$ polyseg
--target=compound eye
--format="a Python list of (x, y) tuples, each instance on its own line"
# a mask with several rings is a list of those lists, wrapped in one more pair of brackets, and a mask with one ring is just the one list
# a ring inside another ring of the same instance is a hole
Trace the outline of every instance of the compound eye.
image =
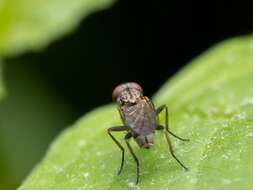
[(116, 86), (113, 91), (112, 94), (112, 99), (115, 100), (116, 100), (118, 96), (125, 88), (124, 86), (126, 85), (123, 84), (119, 84), (121, 85)]
[(132, 88), (136, 89), (142, 93), (143, 93), (143, 91), (142, 87), (138, 84), (134, 82), (130, 82), (129, 84), (128, 82), (128, 87), (131, 88)]

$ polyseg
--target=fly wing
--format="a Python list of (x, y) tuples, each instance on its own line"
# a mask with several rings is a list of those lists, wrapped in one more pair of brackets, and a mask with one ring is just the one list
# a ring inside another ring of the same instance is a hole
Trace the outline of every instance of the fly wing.
[(147, 135), (154, 132), (156, 125), (156, 115), (155, 111), (151, 105), (145, 100), (141, 100), (141, 101), (134, 105), (124, 107), (123, 109), (123, 113), (125, 121), (125, 124), (129, 127), (137, 134)]

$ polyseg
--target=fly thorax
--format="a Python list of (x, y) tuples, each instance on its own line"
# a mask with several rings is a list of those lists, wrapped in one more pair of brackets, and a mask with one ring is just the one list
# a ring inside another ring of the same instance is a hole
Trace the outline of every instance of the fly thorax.
[(135, 140), (137, 143), (141, 148), (145, 148), (147, 149), (151, 147), (154, 143), (154, 135), (155, 134), (151, 133), (147, 135), (137, 135), (139, 136), (135, 137)]

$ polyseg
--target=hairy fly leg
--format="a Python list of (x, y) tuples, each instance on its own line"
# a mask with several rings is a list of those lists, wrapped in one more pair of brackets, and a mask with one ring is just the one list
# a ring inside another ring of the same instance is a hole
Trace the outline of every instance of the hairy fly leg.
[(133, 157), (136, 163), (136, 180), (135, 184), (137, 185), (139, 181), (139, 177), (140, 173), (139, 175), (140, 171), (139, 166), (139, 161), (132, 148), (129, 142), (129, 141), (132, 136), (131, 132), (130, 134), (129, 132), (127, 135), (126, 133), (125, 140), (125, 141), (131, 154)]
[(185, 141), (189, 141), (189, 139), (184, 139), (176, 135), (169, 130), (168, 121), (168, 109), (166, 105), (164, 105), (160, 106), (160, 107), (156, 109), (156, 113), (157, 115), (162, 111), (165, 109), (165, 129), (167, 130), (164, 130), (164, 127), (162, 125), (158, 125), (156, 129), (159, 130), (163, 130), (165, 134), (167, 142), (168, 143), (170, 152), (174, 159), (186, 170), (188, 170), (188, 168), (178, 159), (174, 153), (174, 150), (172, 144), (170, 140), (169, 134), (180, 140)]
[[(166, 130), (169, 134), (182, 141), (189, 141), (189, 139), (185, 139), (180, 137), (169, 130), (169, 126), (168, 115), (168, 109), (166, 105), (163, 105), (161, 106), (156, 109), (156, 113), (157, 115), (160, 114), (164, 109), (165, 111), (165, 126)], [(159, 129), (163, 129), (163, 126), (159, 125), (157, 128), (159, 131)]]
[(123, 147), (119, 142), (111, 133), (112, 132), (116, 132), (127, 131), (127, 127), (125, 126), (115, 126), (117, 127), (112, 127), (107, 129), (108, 134), (109, 134), (112, 139), (121, 150), (122, 152), (121, 163), (117, 173), (118, 176), (121, 172), (124, 164), (124, 152), (125, 152)]

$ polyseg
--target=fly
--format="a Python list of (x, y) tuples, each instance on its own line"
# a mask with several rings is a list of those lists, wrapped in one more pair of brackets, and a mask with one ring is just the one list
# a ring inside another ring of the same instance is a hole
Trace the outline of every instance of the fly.
[[(121, 162), (119, 169), (117, 173), (119, 175), (121, 173), (124, 163), (124, 155), (125, 151), (123, 147), (115, 137), (110, 133), (113, 132), (125, 131), (127, 132), (124, 139), (129, 150), (136, 163), (136, 185), (138, 184), (140, 172), (139, 161), (130, 144), (129, 141), (132, 137), (140, 147), (147, 149), (151, 148), (154, 143), (154, 135), (156, 130), (162, 130), (165, 134), (171, 155), (185, 170), (189, 169), (175, 156), (173, 149), (170, 139), (169, 134), (180, 140), (185, 141), (189, 141), (189, 139), (184, 139), (178, 136), (169, 130), (168, 121), (168, 110), (167, 105), (162, 105), (156, 109), (153, 104), (151, 100), (147, 97), (143, 95), (143, 90), (139, 84), (132, 82), (120, 84), (113, 90), (112, 97), (118, 104), (118, 110), (120, 114), (123, 124), (122, 126), (118, 126), (112, 127), (107, 130), (108, 133), (112, 139), (120, 149), (122, 153)], [(165, 109), (165, 126), (159, 124), (158, 115)]]

